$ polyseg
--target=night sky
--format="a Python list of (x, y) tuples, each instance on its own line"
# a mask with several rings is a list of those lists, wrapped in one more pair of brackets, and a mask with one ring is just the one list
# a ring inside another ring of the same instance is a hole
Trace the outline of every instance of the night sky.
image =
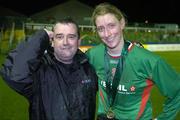
[[(115, 5), (124, 12), (127, 17), (129, 23), (130, 22), (143, 22), (147, 19), (149, 23), (175, 23), (180, 24), (180, 5), (178, 2), (178, 0), (77, 0), (92, 7), (94, 7), (99, 3), (103, 2), (107, 2), (111, 3)], [(20, 0), (1, 0), (0, 5), (1, 6), (8, 8), (9, 8), (15, 11), (23, 14), (27, 16), (29, 16), (37, 12), (39, 12), (48, 8), (50, 8), (58, 4), (60, 4), (67, 1), (68, 0), (24, 0), (24, 2), (23, 2)]]

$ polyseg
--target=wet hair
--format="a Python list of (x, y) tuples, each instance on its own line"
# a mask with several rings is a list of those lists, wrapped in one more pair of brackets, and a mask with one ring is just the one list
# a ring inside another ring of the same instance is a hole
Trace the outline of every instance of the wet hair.
[(66, 17), (64, 18), (59, 20), (55, 22), (54, 26), (53, 25), (52, 31), (54, 31), (54, 28), (56, 25), (60, 23), (61, 24), (74, 24), (76, 28), (78, 36), (78, 40), (80, 37), (80, 32), (79, 25), (70, 17)]
[(122, 18), (126, 19), (125, 18), (122, 12), (115, 6), (111, 4), (107, 3), (102, 3), (96, 6), (94, 11), (92, 15), (92, 19), (93, 25), (96, 25), (95, 22), (98, 16), (108, 14), (108, 13), (112, 14), (119, 20), (123, 19)]

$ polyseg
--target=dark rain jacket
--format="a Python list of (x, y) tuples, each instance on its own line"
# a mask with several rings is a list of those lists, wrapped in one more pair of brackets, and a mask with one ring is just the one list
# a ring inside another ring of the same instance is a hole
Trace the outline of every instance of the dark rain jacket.
[(29, 112), (30, 120), (93, 120), (95, 115), (96, 96), (97, 86), (97, 78), (95, 72), (88, 62), (86, 56), (79, 49), (74, 58), (74, 62), (70, 65), (66, 65), (57, 61), (51, 52), (51, 50), (44, 52), (48, 49), (49, 43), (49, 38), (46, 32), (43, 30), (38, 32), (26, 41), (22, 43), (14, 50), (10, 52), (1, 70), (1, 74), (3, 78), (8, 84), (11, 87), (19, 93), (24, 96), (29, 100), (30, 105)]

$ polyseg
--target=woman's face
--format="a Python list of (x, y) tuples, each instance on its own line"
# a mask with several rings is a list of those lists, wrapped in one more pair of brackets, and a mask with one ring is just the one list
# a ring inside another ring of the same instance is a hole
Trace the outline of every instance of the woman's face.
[(97, 17), (95, 21), (96, 26), (97, 30), (97, 32), (102, 41), (104, 42), (109, 49), (114, 49), (119, 46), (120, 46), (121, 40), (123, 40), (123, 31), (125, 24), (124, 20), (118, 20), (113, 14), (109, 13), (107, 14), (106, 14), (98, 16)]

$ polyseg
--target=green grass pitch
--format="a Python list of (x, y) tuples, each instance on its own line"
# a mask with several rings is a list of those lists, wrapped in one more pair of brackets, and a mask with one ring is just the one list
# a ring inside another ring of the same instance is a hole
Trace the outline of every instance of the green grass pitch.
[[(6, 85), (2, 79), (0, 77), (0, 120), (28, 120), (28, 102), (25, 98), (18, 94)], [(180, 51), (175, 51), (171, 52), (155, 52), (164, 58), (176, 71), (180, 73)], [(164, 100), (164, 98), (159, 92), (155, 86), (151, 95), (151, 99), (153, 104), (153, 115), (154, 117), (158, 115), (162, 109), (162, 105)], [(4, 59), (4, 55), (0, 55), (0, 63), (2, 63)], [(179, 113), (176, 118), (176, 120), (180, 120), (180, 113)]]

